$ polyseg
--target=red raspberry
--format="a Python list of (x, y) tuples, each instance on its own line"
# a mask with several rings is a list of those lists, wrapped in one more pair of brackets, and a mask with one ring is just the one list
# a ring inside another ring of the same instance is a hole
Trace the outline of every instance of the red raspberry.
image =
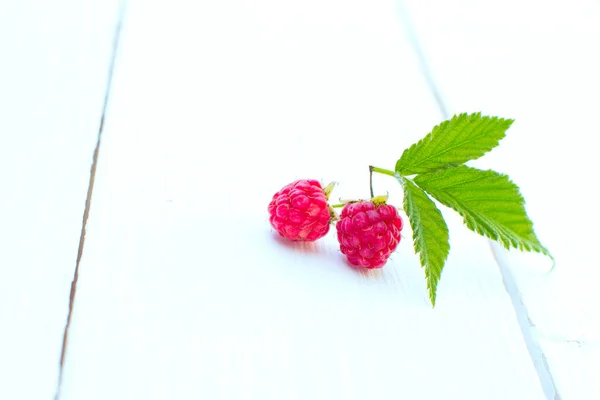
[(295, 241), (315, 241), (327, 234), (332, 216), (327, 201), (327, 194), (318, 181), (314, 180), (297, 180), (283, 188), (274, 195), (268, 207), (271, 225), (284, 238)]
[(348, 204), (343, 209), (336, 226), (341, 252), (346, 255), (349, 262), (354, 265), (370, 269), (382, 267), (400, 242), (400, 232), (403, 226), (403, 222), (395, 207), (384, 203), (380, 204), (369, 201), (361, 201)]

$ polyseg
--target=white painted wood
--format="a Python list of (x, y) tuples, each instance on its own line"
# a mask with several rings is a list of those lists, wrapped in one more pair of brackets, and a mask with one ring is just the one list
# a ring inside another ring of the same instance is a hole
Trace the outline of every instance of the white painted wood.
[(78, 246), (92, 154), (97, 134), (116, 15), (116, 1), (4, 1), (0, 2), (0, 183), (2, 190), (0, 203), (0, 399), (52, 399), (55, 388), (71, 282)]
[(501, 256), (514, 276), (531, 323), (532, 333), (542, 347), (561, 398), (569, 400), (600, 398), (596, 375), (600, 368), (600, 322), (598, 311), (600, 295), (597, 289), (600, 272), (597, 256), (597, 227), (600, 221), (596, 208), (597, 189), (598, 113), (600, 106), (600, 23), (600, 4), (595, 1), (580, 0), (571, 2), (513, 1), (491, 2), (463, 1), (456, 2), (406, 1), (407, 7), (431, 71), (452, 113), (477, 110), (517, 119), (501, 146), (475, 164), (507, 172), (522, 189), (538, 235), (556, 257), (557, 265), (553, 273), (547, 274), (551, 263), (544, 257), (512, 253)]
[[(349, 267), (339, 253), (333, 233), (316, 244), (291, 244), (278, 239), (268, 224), (266, 208), (272, 194), (291, 180), (305, 176), (341, 182), (333, 197), (367, 197), (369, 163), (391, 168), (402, 149), (425, 134), (440, 118), (397, 17), (393, 1), (354, 2), (321, 0), (292, 4), (273, 1), (183, 2), (132, 2), (128, 10), (100, 157), (69, 345), (62, 399), (162, 399), (166, 398), (251, 399), (439, 399), (544, 399), (543, 393), (498, 270), (486, 241), (460, 228), (458, 220), (449, 214), (453, 251), (441, 283), (435, 311), (428, 304), (423, 276), (406, 230), (399, 250), (383, 271), (363, 273)], [(399, 188), (395, 180), (380, 176), (375, 182), (379, 193), (389, 190), (391, 203), (400, 204)]]

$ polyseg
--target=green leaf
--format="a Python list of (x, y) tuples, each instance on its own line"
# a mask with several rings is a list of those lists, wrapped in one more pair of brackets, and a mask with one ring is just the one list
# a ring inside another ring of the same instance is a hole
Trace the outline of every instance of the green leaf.
[(468, 228), (482, 235), (499, 242), (507, 248), (513, 247), (522, 250), (542, 253), (553, 259), (548, 250), (540, 242), (533, 231), (533, 224), (526, 213), (523, 198), (517, 185), (510, 181), (507, 175), (501, 174), (490, 170), (484, 171), (465, 166), (461, 166), (420, 175), (414, 178), (415, 183), (440, 202), (458, 212), (463, 218)]
[(401, 158), (397, 161), (395, 171), (404, 176), (435, 171), (441, 169), (460, 165), (470, 160), (477, 159), (498, 145), (499, 141), (505, 136), (505, 132), (511, 125), (513, 120), (495, 117), (483, 116), (479, 113), (469, 114), (463, 113), (443, 122), (437, 126), (421, 140), (404, 151)]
[(413, 241), (415, 253), (419, 253), (421, 266), (424, 267), (429, 295), (432, 305), (435, 306), (437, 286), (450, 249), (448, 228), (439, 210), (431, 199), (424, 192), (408, 179), (399, 177), (404, 188), (404, 209), (408, 216), (413, 233)]

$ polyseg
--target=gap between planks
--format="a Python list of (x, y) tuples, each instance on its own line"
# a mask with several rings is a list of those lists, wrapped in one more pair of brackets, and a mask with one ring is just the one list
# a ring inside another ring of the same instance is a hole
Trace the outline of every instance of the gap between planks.
[(102, 136), (105, 122), (105, 118), (110, 96), (113, 75), (125, 11), (125, 6), (126, 0), (121, 3), (115, 30), (109, 64), (107, 80), (96, 143), (92, 158), (92, 165), (90, 171), (90, 178), (86, 197), (78, 248), (74, 273), (69, 294), (69, 301), (67, 318), (63, 334), (63, 338), (60, 355), (58, 378), (54, 400), (59, 400), (61, 395), (62, 382), (68, 344), (69, 332), (73, 313), (79, 275), (79, 268), (84, 250), (86, 233), (86, 227), (90, 212), (93, 192)]

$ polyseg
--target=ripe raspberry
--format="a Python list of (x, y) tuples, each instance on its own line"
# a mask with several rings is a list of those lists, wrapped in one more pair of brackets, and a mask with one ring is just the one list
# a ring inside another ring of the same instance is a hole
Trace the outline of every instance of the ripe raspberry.
[(396, 209), (391, 205), (375, 203), (371, 201), (361, 201), (354, 203), (347, 204), (342, 211), (339, 221), (336, 226), (341, 252), (346, 255), (349, 262), (354, 265), (370, 269), (382, 267), (400, 242), (400, 232), (403, 226), (403, 222)]
[(328, 185), (324, 190), (317, 180), (297, 180), (283, 188), (274, 195), (268, 207), (271, 225), (284, 238), (295, 241), (314, 241), (326, 235), (332, 218), (332, 212), (327, 202), (328, 195), (334, 184)]

